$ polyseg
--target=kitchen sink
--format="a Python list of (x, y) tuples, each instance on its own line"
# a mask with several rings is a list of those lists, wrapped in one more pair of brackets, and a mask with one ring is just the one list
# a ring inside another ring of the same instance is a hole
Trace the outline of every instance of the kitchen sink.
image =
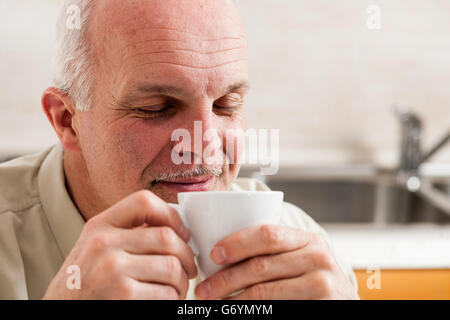
[[(259, 176), (257, 171), (247, 168), (242, 168), (240, 176), (246, 177), (255, 177), (261, 179), (273, 190), (279, 190), (284, 192), (286, 201), (292, 203), (301, 208), (319, 223), (332, 223), (397, 224), (422, 223), (450, 224), (450, 212), (447, 212), (428, 198), (423, 196), (420, 192), (411, 192), (397, 182), (393, 172), (374, 170), (366, 170), (332, 169), (325, 168), (312, 170), (288, 168), (280, 169), (279, 174), (272, 176)], [(447, 201), (450, 208), (450, 176), (425, 177), (428, 184), (433, 188), (433, 192), (438, 192), (442, 200)]]

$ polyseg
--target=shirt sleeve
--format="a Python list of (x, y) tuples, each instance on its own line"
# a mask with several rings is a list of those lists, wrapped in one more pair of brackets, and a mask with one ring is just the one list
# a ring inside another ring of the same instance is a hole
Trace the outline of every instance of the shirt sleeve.
[(11, 212), (0, 213), (0, 300), (27, 300), (28, 296), (23, 261), (19, 244), (15, 233), (16, 227), (20, 227), (21, 219)]
[(351, 266), (346, 263), (337, 256), (331, 240), (325, 230), (318, 224), (308, 215), (299, 208), (292, 204), (285, 202), (283, 204), (283, 210), (281, 218), (281, 224), (286, 226), (295, 227), (301, 229), (305, 231), (316, 233), (322, 235), (326, 241), (338, 264), (342, 271), (345, 273), (349, 280), (357, 291), (358, 287), (356, 277)]

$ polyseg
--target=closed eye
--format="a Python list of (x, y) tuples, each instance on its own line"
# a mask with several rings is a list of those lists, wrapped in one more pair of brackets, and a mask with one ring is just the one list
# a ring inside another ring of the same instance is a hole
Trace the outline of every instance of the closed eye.
[(144, 117), (150, 119), (157, 119), (166, 118), (170, 117), (176, 113), (176, 107), (172, 105), (162, 105), (160, 106), (145, 107), (135, 108), (133, 110), (134, 114), (139, 115), (137, 116)]
[(228, 95), (223, 97), (217, 100), (214, 104), (214, 112), (219, 115), (231, 116), (232, 115), (241, 110), (244, 103), (244, 100), (242, 96), (238, 94), (230, 94)]
[(235, 114), (240, 108), (240, 106), (225, 107), (215, 104), (214, 105), (214, 113), (218, 115), (229, 116), (231, 116)]

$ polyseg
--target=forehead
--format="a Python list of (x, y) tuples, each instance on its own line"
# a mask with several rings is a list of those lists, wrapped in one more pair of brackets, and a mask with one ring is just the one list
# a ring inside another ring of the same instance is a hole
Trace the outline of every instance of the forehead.
[(243, 27), (238, 13), (234, 5), (231, 0), (130, 0), (126, 1), (120, 0), (101, 0), (96, 3), (97, 10), (95, 10), (96, 20), (100, 22), (101, 26), (108, 28), (112, 28), (116, 31), (130, 32), (133, 33), (140, 29), (153, 28), (163, 28), (187, 31), (201, 35), (207, 38), (218, 38), (222, 36), (229, 35), (230, 33), (244, 35)]
[(105, 64), (105, 70), (110, 70), (113, 64), (122, 79), (134, 74), (126, 83), (139, 82), (147, 80), (160, 81), (169, 80), (186, 84), (190, 81), (209, 81), (212, 76), (219, 82), (233, 82), (245, 80), (247, 69), (247, 55), (245, 35), (239, 16), (232, 2), (227, 0), (156, 0), (124, 1), (108, 0), (99, 2), (95, 10), (91, 31), (94, 36), (94, 44), (98, 53), (102, 56), (101, 62)]

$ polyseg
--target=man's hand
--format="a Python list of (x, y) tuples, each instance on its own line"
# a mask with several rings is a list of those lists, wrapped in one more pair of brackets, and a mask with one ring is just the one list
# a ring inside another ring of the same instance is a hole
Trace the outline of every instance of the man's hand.
[(237, 291), (244, 290), (236, 295), (226, 299), (247, 299), (251, 300), (268, 299), (359, 299), (355, 289), (340, 268), (332, 255), (326, 242), (320, 235), (306, 232), (294, 228), (272, 225), (264, 225), (243, 230), (233, 234), (217, 243), (211, 252), (211, 259), (218, 264), (234, 264), (229, 267), (216, 273), (197, 286), (195, 292), (198, 297), (208, 299), (215, 299), (224, 298)]
[[(149, 191), (139, 191), (122, 200), (112, 207), (91, 219), (87, 222), (79, 239), (56, 276), (52, 281), (43, 299), (185, 299), (189, 285), (188, 279), (195, 277), (197, 273), (192, 250), (186, 243), (189, 238), (189, 231), (185, 228), (176, 211), (155, 195)], [(66, 270), (69, 265), (77, 265), (81, 271), (81, 288), (69, 290), (66, 286), (67, 275)]]

